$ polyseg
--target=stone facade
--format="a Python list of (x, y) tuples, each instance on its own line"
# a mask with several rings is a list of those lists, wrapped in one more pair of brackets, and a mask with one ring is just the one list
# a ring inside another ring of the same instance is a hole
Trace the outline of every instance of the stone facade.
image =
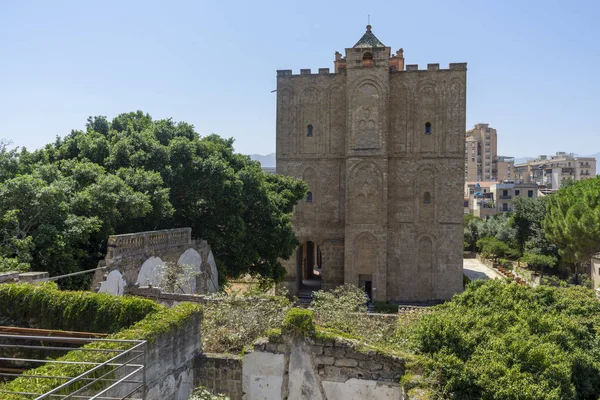
[(419, 70), (417, 65), (407, 65), (405, 71), (403, 49), (394, 54), (375, 37), (369, 25), (365, 34), (354, 47), (346, 49), (346, 57), (336, 54), (335, 74), (321, 68), (316, 75), (305, 69), (297, 76), (290, 70), (277, 71), (277, 172), (306, 180), (310, 189), (307, 199), (296, 206), (292, 224), (300, 244), (295, 256), (284, 262), (287, 269), (286, 287), (293, 293), (312, 288), (315, 281), (323, 288), (330, 288), (346, 283), (363, 286), (374, 299), (393, 301), (425, 301), (447, 299), (462, 289), (462, 207), (461, 196), (464, 174), (466, 91), (466, 63), (450, 64), (449, 69), (440, 69), (438, 64), (428, 64), (427, 70)]

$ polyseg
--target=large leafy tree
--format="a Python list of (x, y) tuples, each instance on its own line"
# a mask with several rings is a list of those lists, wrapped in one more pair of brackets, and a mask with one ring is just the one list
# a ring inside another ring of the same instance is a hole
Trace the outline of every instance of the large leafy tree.
[[(17, 154), (0, 151), (0, 164), (11, 166), (0, 174), (0, 228), (5, 257), (22, 258), (36, 268), (43, 268), (54, 274), (92, 267), (104, 251), (108, 235), (147, 230), (192, 226), (193, 236), (209, 240), (221, 272), (231, 277), (249, 273), (277, 281), (282, 279), (285, 272), (278, 259), (290, 257), (296, 243), (290, 220), (293, 207), (306, 193), (306, 184), (293, 178), (263, 173), (259, 164), (248, 157), (234, 152), (233, 140), (211, 135), (201, 138), (190, 124), (169, 119), (155, 121), (147, 114), (140, 111), (119, 115), (111, 121), (102, 116), (88, 118), (85, 131), (76, 130), (35, 152), (22, 151)], [(27, 257), (18, 252), (28, 248)]]
[(526, 253), (553, 256), (557, 256), (557, 250), (556, 246), (547, 241), (543, 225), (546, 214), (546, 203), (549, 197), (546, 196), (534, 199), (532, 198), (516, 198), (514, 202), (514, 211), (512, 215), (512, 221), (516, 231), (515, 238), (521, 253)]
[(582, 267), (588, 264), (592, 256), (600, 251), (600, 177), (576, 182), (560, 190), (549, 198), (547, 202), (547, 211), (544, 223), (544, 227), (548, 240), (556, 245), (563, 260), (573, 266), (576, 275), (582, 271)]

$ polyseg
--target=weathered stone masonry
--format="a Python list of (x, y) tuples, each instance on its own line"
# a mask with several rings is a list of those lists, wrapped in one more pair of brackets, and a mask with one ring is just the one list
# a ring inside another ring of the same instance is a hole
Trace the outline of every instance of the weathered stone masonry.
[(212, 293), (218, 291), (218, 274), (214, 257), (210, 247), (205, 240), (193, 240), (191, 234), (191, 227), (116, 235), (111, 235), (108, 240), (108, 248), (106, 258), (99, 263), (99, 267), (106, 266), (106, 271), (99, 270), (95, 273), (91, 287), (100, 291), (123, 296), (127, 291), (127, 286), (139, 285), (137, 286), (156, 285), (160, 268), (166, 263), (190, 266), (198, 275), (190, 278), (189, 282), (182, 288), (184, 293)]
[(295, 294), (305, 281), (313, 276), (313, 264), (318, 267), (322, 287), (327, 289), (345, 283), (363, 286), (378, 300), (419, 301), (447, 299), (462, 289), (462, 185), (464, 173), (464, 140), (466, 109), (466, 63), (450, 64), (449, 69), (440, 69), (439, 64), (428, 64), (426, 71), (407, 64), (405, 71), (403, 49), (394, 54), (373, 35), (369, 26), (365, 34), (354, 47), (346, 49), (346, 57), (336, 54), (335, 72), (320, 68), (316, 75), (305, 69), (297, 76), (290, 70), (277, 71), (277, 172), (301, 178), (308, 183), (310, 195), (296, 206), (293, 221), (295, 232), (302, 246), (285, 264), (287, 271), (286, 287)]

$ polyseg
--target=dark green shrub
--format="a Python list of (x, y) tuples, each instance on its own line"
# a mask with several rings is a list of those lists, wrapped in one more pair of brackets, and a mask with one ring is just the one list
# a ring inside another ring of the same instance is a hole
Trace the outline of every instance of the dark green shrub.
[(596, 399), (600, 396), (600, 305), (592, 291), (581, 287), (557, 288), (542, 286), (535, 288), (492, 280), (487, 282), (479, 281), (468, 285), (464, 293), (437, 307), (433, 313), (422, 316), (413, 330), (413, 339), (418, 352), (426, 356), (426, 366), (430, 376), (436, 380), (439, 399), (537, 399), (541, 400)]
[(467, 287), (466, 286), (470, 283), (471, 283), (471, 279), (467, 276), (463, 274), (463, 289)]
[(379, 313), (383, 313), (394, 314), (398, 313), (398, 305), (393, 304), (389, 304), (383, 301), (376, 300), (373, 302), (374, 310), (375, 312)]
[(283, 328), (286, 332), (291, 333), (301, 333), (307, 336), (313, 336), (315, 332), (314, 316), (311, 310), (296, 308), (290, 308), (287, 312), (283, 324)]
[(477, 241), (477, 246), (482, 254), (489, 256), (495, 259), (502, 257), (509, 251), (510, 251), (510, 247), (505, 243), (498, 239), (494, 237), (486, 237)]

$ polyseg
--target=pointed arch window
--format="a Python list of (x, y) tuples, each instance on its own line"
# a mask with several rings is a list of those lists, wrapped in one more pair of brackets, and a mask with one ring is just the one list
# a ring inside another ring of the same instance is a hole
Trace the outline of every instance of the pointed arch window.
[(306, 202), (308, 203), (312, 203), (313, 201), (313, 196), (311, 191), (310, 190), (307, 194)]
[(425, 192), (423, 198), (423, 203), (426, 204), (430, 204), (431, 202), (431, 196), (430, 192)]
[(313, 137), (313, 128), (312, 124), (309, 124), (307, 127), (307, 137)]
[(425, 125), (425, 134), (427, 135), (431, 135), (432, 131), (431, 130), (431, 123), (429, 122), (428, 121)]

